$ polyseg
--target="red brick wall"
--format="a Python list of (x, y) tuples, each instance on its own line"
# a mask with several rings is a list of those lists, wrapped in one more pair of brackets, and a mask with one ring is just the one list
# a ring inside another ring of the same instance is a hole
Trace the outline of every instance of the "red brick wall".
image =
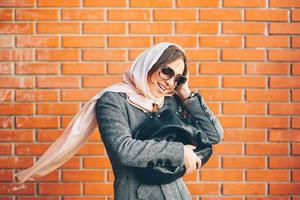
[(249, 200), (257, 199), (278, 200), (300, 200), (300, 103), (300, 36), (300, 0), (119, 0), (0, 0), (0, 34), (0, 100), (0, 153), (0, 188), (1, 200), (49, 199), (59, 200), (63, 195), (65, 200), (76, 199), (107, 199), (113, 195), (112, 183), (113, 176), (110, 164), (97, 130), (79, 153), (62, 167), (41, 179), (38, 185), (32, 182), (26, 183), (24, 187), (17, 185), (12, 175), (17, 171), (30, 166), (62, 132), (72, 117), (86, 101), (102, 88), (122, 80), (122, 72), (126, 71), (136, 56), (146, 48), (156, 43), (164, 41), (176, 42), (185, 48), (190, 64), (191, 77), (190, 86), (195, 90), (200, 90), (212, 109), (219, 117), (225, 129), (225, 138), (223, 143), (214, 147), (215, 153), (207, 165), (198, 172), (184, 178), (194, 198), (204, 200), (218, 199)]

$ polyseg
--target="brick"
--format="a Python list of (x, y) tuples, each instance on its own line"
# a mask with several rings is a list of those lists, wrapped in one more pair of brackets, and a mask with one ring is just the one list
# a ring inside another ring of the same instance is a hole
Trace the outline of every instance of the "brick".
[(42, 114), (51, 115), (69, 115), (76, 114), (79, 110), (79, 104), (75, 103), (70, 104), (63, 103), (65, 104), (58, 104), (54, 103), (50, 104), (49, 103), (45, 104), (37, 104), (37, 114), (39, 114), (44, 115)]
[(55, 141), (61, 134), (62, 136), (62, 134), (64, 130), (60, 130), (48, 129), (49, 130), (45, 129), (39, 129), (37, 132), (37, 137), (36, 137), (37, 139), (36, 140), (40, 142), (44, 142)]
[(254, 10), (246, 10), (245, 17), (246, 20), (249, 21), (288, 21), (288, 11), (286, 10), (260, 10), (256, 9)]
[(239, 50), (227, 49), (223, 49), (222, 52), (222, 60), (227, 61), (264, 61), (265, 59), (265, 51), (263, 50), (251, 50), (247, 49)]
[(189, 86), (193, 88), (202, 87), (217, 87), (219, 81), (217, 77), (190, 77), (189, 80)]
[(269, 56), (268, 56), (270, 61), (290, 61), (288, 62), (295, 61), (300, 61), (300, 56), (299, 58), (300, 52), (300, 50), (270, 50), (269, 52)]
[(108, 16), (107, 14), (108, 20), (114, 21), (116, 20), (120, 21), (124, 20), (129, 21), (142, 21), (149, 20), (150, 18), (150, 11), (148, 10), (135, 9), (125, 10), (114, 9), (112, 10), (108, 10)]
[(239, 128), (243, 127), (243, 118), (241, 117), (233, 117), (229, 116), (223, 117), (223, 116), (219, 118), (221, 123), (224, 128)]
[(249, 74), (262, 74), (266, 75), (273, 74), (281, 75), (285, 74), (288, 75), (289, 73), (289, 65), (286, 63), (248, 63), (250, 64), (246, 64), (246, 73)]
[(246, 117), (246, 127), (249, 128), (288, 128), (289, 126), (288, 120), (289, 121), (287, 117)]
[(3, 0), (1, 1), (0, 2), (0, 6), (3, 7), (33, 7), (35, 4), (35, 0)]
[(6, 88), (4, 89), (11, 88), (32, 88), (34, 83), (34, 81), (32, 77), (16, 77), (18, 76), (12, 77), (4, 77), (2, 76), (0, 80), (0, 88)]
[(300, 180), (300, 171), (298, 170), (292, 170), (292, 181), (296, 181), (295, 182)]
[(17, 37), (17, 44), (16, 42), (17, 47), (54, 47), (59, 47), (59, 39), (58, 37), (48, 36), (21, 36)]
[(201, 63), (200, 66), (200, 74), (214, 74), (218, 75), (221, 74), (242, 74), (243, 72), (243, 65), (240, 63), (232, 63), (228, 62), (218, 63), (211, 63), (207, 62), (205, 63)]
[(295, 48), (299, 48), (300, 46), (300, 37), (292, 37), (292, 47)]
[(195, 34), (199, 33), (206, 34), (211, 34), (218, 33), (218, 23), (214, 22), (209, 23), (203, 22), (196, 22), (198, 23), (192, 22), (187, 22), (183, 23), (181, 22), (177, 22), (175, 27), (177, 35), (178, 34)]
[(261, 169), (265, 168), (266, 162), (265, 158), (263, 157), (252, 157), (246, 156), (248, 157), (224, 157), (223, 160), (223, 166), (226, 170), (226, 168), (243, 169), (257, 169), (257, 168)]
[(262, 144), (246, 144), (246, 154), (249, 155), (286, 155), (288, 154), (288, 144), (284, 144), (270, 143), (266, 144), (260, 143)]
[(200, 7), (218, 7), (220, 3), (218, 0), (211, 0), (207, 1), (199, 0), (177, 0), (176, 3), (176, 7), (197, 7), (195, 8)]
[(1, 130), (0, 139), (1, 142), (33, 142), (33, 131), (31, 130)]
[(106, 197), (85, 197), (87, 196), (81, 197), (77, 197), (71, 196), (69, 197), (67, 196), (63, 198), (66, 200), (106, 200)]
[(61, 126), (62, 128), (66, 128), (73, 118), (73, 116), (61, 116)]
[(225, 183), (223, 186), (223, 193), (226, 195), (254, 195), (265, 194), (267, 190), (265, 184), (261, 183)]
[(194, 50), (186, 50), (186, 55), (188, 59), (189, 57), (189, 61), (199, 61), (197, 60), (206, 61), (214, 61), (218, 60), (218, 51), (216, 50), (205, 50), (199, 49), (201, 50), (196, 49)]
[(83, 6), (88, 7), (125, 7), (126, 5), (126, 0), (122, 0), (106, 1), (100, 1), (90, 0), (86, 0), (83, 2)]
[(14, 49), (12, 50), (0, 50), (0, 61), (26, 61), (33, 60), (33, 53), (31, 49)]
[(215, 36), (202, 36), (204, 37), (200, 37), (200, 41), (199, 45), (202, 47), (242, 47), (242, 37), (237, 37)]
[(0, 90), (0, 100), (3, 102), (7, 101), (11, 101), (12, 99), (12, 90)]
[(214, 154), (217, 155), (241, 155), (243, 152), (243, 145), (238, 143), (224, 143), (216, 145), (212, 148), (214, 149)]
[(261, 114), (265, 114), (266, 112), (266, 107), (264, 103), (223, 103), (223, 109), (222, 109), (224, 114), (254, 114), (258, 115)]
[(293, 64), (292, 65), (292, 74), (295, 75), (299, 75), (300, 73), (300, 64), (295, 64), (297, 63)]
[(49, 147), (49, 145), (47, 144), (16, 144), (15, 151), (16, 155), (42, 155)]
[(294, 103), (273, 103), (269, 104), (269, 114), (280, 115), (285, 114), (289, 115), (293, 115), (300, 114), (300, 104)]
[(16, 101), (20, 101), (24, 102), (28, 101), (30, 102), (51, 101), (57, 101), (58, 99), (58, 95), (59, 95), (58, 91), (48, 90), (16, 90)]
[(229, 142), (262, 142), (266, 141), (266, 132), (261, 130), (235, 130), (231, 129), (233, 130), (225, 130), (224, 137), (224, 141)]
[(0, 115), (0, 128), (12, 128), (12, 117), (7, 117), (9, 116), (1, 117)]
[(269, 164), (269, 168), (278, 168), (285, 169), (296, 168), (300, 168), (300, 157), (289, 157), (277, 156), (273, 156), (275, 157), (270, 157)]
[(200, 89), (202, 90), (200, 92), (203, 97), (204, 95), (205, 100), (210, 101), (238, 101), (242, 100), (242, 90), (235, 90), (221, 89), (223, 90), (215, 89)]
[(292, 155), (300, 155), (300, 147), (299, 143), (296, 143), (292, 144)]
[(66, 1), (62, 0), (54, 0), (50, 1), (44, 0), (38, 0), (38, 6), (41, 7), (79, 7), (80, 5), (80, 0), (70, 0)]
[(241, 10), (225, 9), (227, 10), (217, 9), (200, 9), (199, 12), (199, 16), (200, 20), (204, 20), (223, 21), (241, 21), (242, 19), (242, 12)]
[(293, 10), (291, 11), (292, 17), (292, 21), (300, 21), (300, 10)]
[(246, 97), (247, 101), (260, 101), (264, 102), (266, 101), (270, 102), (283, 101), (288, 101), (289, 97), (289, 91), (285, 90), (266, 90), (255, 89), (251, 90), (246, 90)]
[[(5, 194), (16, 195), (25, 194), (29, 195), (30, 194), (34, 194), (35, 190), (35, 188), (34, 184), (30, 183), (28, 183), (26, 187), (20, 187), (20, 184), (18, 183), (2, 183), (1, 182), (0, 193), (4, 195)], [(14, 188), (14, 190), (12, 189), (10, 188)]]
[(83, 53), (83, 60), (88, 61), (124, 61), (125, 59), (125, 51), (123, 50), (84, 50)]
[(71, 48), (77, 48), (77, 47), (81, 48), (86, 47), (90, 48), (95, 47), (104, 47), (104, 37), (92, 36), (64, 36), (66, 37), (62, 37), (62, 47)]
[(33, 34), (33, 23), (1, 23), (0, 26), (0, 33), (3, 34)]
[(41, 9), (18, 9), (20, 10), (16, 10), (16, 20), (37, 20), (41, 21), (46, 20), (58, 20), (58, 11), (53, 9), (45, 9), (39, 10)]
[(96, 77), (92, 76), (90, 77), (84, 77), (83, 82), (83, 87), (91, 88), (92, 87), (98, 87), (102, 88), (107, 87), (113, 84), (117, 83), (122, 82), (122, 77), (114, 77), (116, 76), (110, 77)]
[(12, 155), (12, 144), (0, 144), (0, 151), (1, 155)]
[(40, 183), (39, 186), (39, 192), (41, 195), (58, 194), (64, 194), (69, 195), (74, 194), (72, 195), (80, 194), (81, 189), (80, 184), (81, 183), (62, 183), (58, 184), (48, 183)]
[(81, 89), (82, 90), (74, 89), (63, 89), (61, 95), (61, 100), (64, 101), (87, 101), (99, 92), (99, 90), (97, 89), (93, 90)]
[(104, 20), (104, 10), (102, 9), (66, 9), (62, 9), (61, 14), (61, 19), (64, 20)]
[[(12, 182), (13, 180), (13, 174), (11, 170), (1, 170), (0, 173), (0, 180), (3, 182)], [(3, 198), (3, 200), (12, 200), (9, 198)]]
[(265, 7), (265, 3), (267, 3), (263, 0), (254, 0), (250, 1), (244, 0), (224, 0), (224, 2), (223, 6), (226, 7), (243, 7), (241, 8), (248, 7)]
[(104, 169), (106, 168), (110, 168), (112, 167), (110, 162), (108, 158), (106, 157), (96, 157), (98, 158), (86, 157), (88, 158), (84, 158), (84, 168), (100, 168)]
[(9, 21), (13, 20), (12, 11), (12, 9), (3, 9), (1, 10), (0, 11), (0, 21)]
[(22, 62), (24, 63), (17, 63), (16, 66), (16, 74), (58, 74), (59, 70), (59, 65), (55, 63), (28, 63)]
[(137, 0), (131, 0), (130, 3), (130, 7), (150, 7), (148, 8), (157, 7), (172, 7), (173, 5), (173, 4), (172, 0), (164, 0), (166, 1), (154, 0), (143, 1)]
[(168, 42), (175, 43), (183, 47), (196, 47), (197, 45), (197, 38), (194, 36), (187, 36), (183, 37), (179, 36), (157, 36), (159, 37), (154, 37), (154, 42), (155, 44), (163, 42)]
[(293, 117), (292, 120), (292, 128), (300, 128), (300, 118), (298, 117)]
[[(196, 10), (192, 9), (164, 9), (162, 10), (154, 10), (154, 12), (153, 16), (155, 21), (182, 21), (180, 20), (187, 21), (192, 21), (196, 20), (197, 16)], [(183, 13), (185, 14), (182, 14)]]
[(80, 79), (77, 77), (38, 77), (37, 80), (37, 88), (78, 88), (80, 83)]
[(1, 49), (3, 47), (13, 47), (14, 45), (14, 38), (10, 36), (1, 36), (0, 41), (0, 45)]
[(9, 63), (0, 63), (0, 73), (1, 75), (5, 75), (12, 74), (13, 65)]
[(83, 31), (84, 33), (93, 34), (120, 34), (125, 33), (125, 24), (123, 23), (84, 23), (83, 26)]
[(112, 183), (104, 183), (90, 184), (88, 183), (84, 185), (84, 194), (89, 195), (113, 195), (113, 187)]
[(195, 195), (214, 194), (218, 194), (220, 193), (218, 184), (214, 184), (208, 183), (202, 184), (188, 183), (190, 184), (186, 184), (188, 188), (189, 192), (190, 190), (191, 195)]
[(245, 22), (243, 23), (239, 22), (229, 23), (231, 22), (227, 22), (223, 24), (223, 28), (222, 32), (228, 34), (264, 34), (265, 30), (265, 26), (263, 23)]
[(246, 174), (247, 178), (247, 181), (256, 181), (254, 182), (263, 181), (269, 182), (280, 181), (289, 181), (289, 171), (287, 170), (247, 170)]
[(60, 50), (44, 50), (40, 49), (42, 50), (36, 50), (37, 58), (37, 60), (44, 61), (74, 61), (79, 60), (79, 50), (73, 50), (66, 49)]
[(168, 34), (172, 33), (172, 24), (167, 22), (162, 22), (156, 23), (158, 22), (151, 23), (151, 22), (149, 23), (130, 23), (129, 26), (129, 33), (136, 34)]
[(201, 175), (200, 176), (201, 181), (238, 181), (242, 181), (243, 179), (243, 171), (241, 170), (231, 170), (225, 169), (227, 170), (221, 170), (223, 171), (217, 170), (202, 170), (200, 171)]
[(63, 63), (62, 66), (62, 74), (76, 74), (80, 75), (85, 74), (94, 74), (92, 75), (99, 74), (104, 74), (105, 72), (105, 65), (101, 63), (97, 64), (98, 63)]
[(300, 24), (296, 23), (270, 23), (269, 33), (272, 34), (285, 34), (289, 35), (296, 34), (300, 34)]
[(80, 171), (73, 171), (65, 170), (63, 173), (63, 181), (66, 182), (72, 182), (77, 181), (75, 182), (81, 181), (94, 182), (104, 182), (105, 172), (103, 171), (99, 171), (93, 170), (95, 171), (90, 170)]
[(134, 36), (126, 37), (114, 36), (110, 36), (112, 37), (108, 37), (108, 47), (150, 47), (151, 45), (151, 38), (149, 37), (138, 37)]
[[(78, 153), (80, 154), (78, 155), (106, 155), (105, 152), (105, 147), (103, 143), (98, 143), (96, 144), (87, 144), (82, 148), (80, 150)], [(109, 158), (108, 161), (109, 163)]]
[(271, 183), (269, 187), (270, 193), (271, 195), (278, 194), (283, 195), (281, 194), (291, 195), (296, 194), (300, 194), (300, 184), (288, 183), (280, 184), (275, 183)]
[(300, 7), (300, 2), (296, 0), (288, 0), (284, 1), (278, 0), (270, 0), (270, 7), (288, 7), (286, 8), (291, 7)]
[(289, 47), (289, 38), (286, 36), (246, 36), (246, 47), (271, 47), (269, 48), (276, 47)]
[(121, 74), (129, 70), (131, 66), (131, 63), (116, 63), (110, 62), (109, 64), (108, 62), (107, 69), (107, 73), (110, 74)]
[[(277, 76), (279, 77), (271, 77), (270, 80), (270, 88), (299, 88), (300, 86), (300, 78), (296, 77), (281, 77)], [(282, 84), (283, 83), (285, 84)]]
[(80, 24), (77, 22), (42, 22), (37, 24), (37, 33), (53, 34), (57, 34), (62, 33), (67, 34), (71, 33), (78, 34), (80, 33)]
[(293, 90), (292, 93), (292, 101), (300, 101), (300, 91), (298, 90)]
[(270, 130), (269, 136), (269, 140), (273, 142), (300, 142), (300, 132), (297, 130)]
[(5, 115), (20, 115), (33, 114), (34, 112), (33, 108), (33, 104), (16, 104), (0, 103), (0, 114)]
[(223, 87), (241, 88), (264, 88), (266, 85), (266, 79), (263, 77), (256, 77), (252, 76), (246, 77), (230, 76), (232, 77), (227, 76), (229, 77), (224, 77), (223, 82)]
[(27, 117), (16, 117), (16, 127), (19, 128), (58, 128), (59, 122), (59, 118), (57, 117), (29, 117), (25, 116)]

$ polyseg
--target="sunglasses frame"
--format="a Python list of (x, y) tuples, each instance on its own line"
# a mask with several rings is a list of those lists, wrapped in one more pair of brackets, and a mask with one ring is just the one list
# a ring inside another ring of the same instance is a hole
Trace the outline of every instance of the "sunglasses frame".
[[(174, 83), (175, 87), (177, 87), (184, 84), (187, 80), (186, 76), (178, 74), (176, 76), (174, 71), (171, 67), (165, 66), (163, 67), (161, 67), (159, 72), (159, 76), (165, 80), (168, 80), (174, 77), (175, 77), (174, 79)], [(172, 74), (168, 74), (164, 72), (163, 73), (163, 69), (167, 69), (171, 70)], [(169, 78), (166, 78), (161, 75), (161, 74), (165, 74), (163, 75), (169, 76)]]

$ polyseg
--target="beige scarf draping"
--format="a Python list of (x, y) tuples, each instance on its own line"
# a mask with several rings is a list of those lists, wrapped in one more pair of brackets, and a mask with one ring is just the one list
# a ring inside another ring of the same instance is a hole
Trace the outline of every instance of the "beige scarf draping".
[(29, 180), (34, 180), (51, 172), (61, 166), (75, 155), (87, 141), (90, 135), (97, 126), (97, 123), (95, 111), (95, 106), (97, 101), (104, 93), (109, 91), (114, 92), (123, 92), (127, 94), (128, 100), (131, 104), (141, 109), (145, 112), (152, 111), (152, 107), (153, 103), (157, 104), (160, 108), (163, 104), (164, 98), (155, 98), (150, 91), (147, 82), (147, 76), (148, 72), (157, 61), (167, 47), (174, 44), (182, 50), (181, 46), (171, 43), (159, 43), (146, 50), (136, 58), (128, 72), (123, 73), (123, 83), (119, 83), (111, 86), (101, 91), (85, 104), (83, 108), (76, 114), (62, 134), (47, 150), (34, 165), (29, 168), (23, 170), (15, 174), (19, 183), (23, 183)]

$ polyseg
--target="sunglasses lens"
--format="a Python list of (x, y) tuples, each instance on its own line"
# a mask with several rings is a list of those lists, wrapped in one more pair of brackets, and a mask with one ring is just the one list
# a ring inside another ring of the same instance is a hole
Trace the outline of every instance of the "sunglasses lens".
[(164, 78), (168, 79), (172, 78), (175, 74), (175, 72), (169, 67), (165, 67), (161, 69), (161, 71), (164, 76)]
[(175, 78), (175, 85), (178, 86), (184, 84), (187, 80), (187, 78), (183, 76), (179, 76)]

